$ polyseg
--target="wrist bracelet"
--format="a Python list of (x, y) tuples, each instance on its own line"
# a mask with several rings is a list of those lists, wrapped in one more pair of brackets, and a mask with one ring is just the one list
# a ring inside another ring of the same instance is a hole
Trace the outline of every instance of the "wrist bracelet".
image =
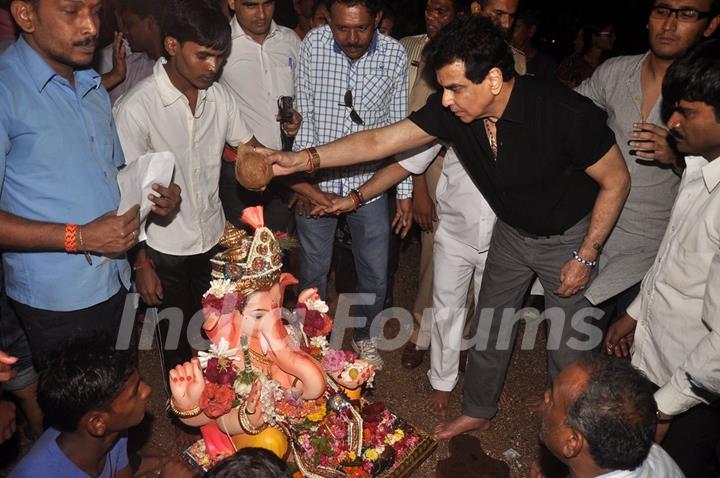
[(595, 260), (591, 261), (583, 258), (579, 255), (577, 251), (573, 251), (572, 254), (575, 260), (581, 264), (587, 267), (594, 268), (597, 264), (597, 260)]
[(83, 252), (87, 262), (88, 262), (88, 265), (92, 266), (92, 259), (89, 253), (84, 244), (82, 233), (82, 227), (78, 226), (77, 230), (77, 234), (79, 239), (79, 243), (80, 249)]
[(136, 271), (145, 267), (145, 266), (149, 266), (154, 269), (155, 267), (154, 261), (150, 258), (137, 262), (133, 267), (133, 271)]
[(316, 169), (320, 167), (320, 156), (315, 147), (310, 147), (306, 149), (308, 155), (307, 166), (307, 170), (308, 174), (313, 174)]
[(64, 247), (65, 251), (69, 253), (73, 253), (77, 252), (78, 248), (77, 231), (77, 224), (66, 224), (64, 232)]
[(353, 202), (354, 206), (354, 210), (356, 210), (361, 206), (361, 202), (359, 197), (357, 191), (353, 189), (353, 190), (350, 191), (349, 196)]
[(169, 407), (173, 414), (179, 418), (185, 418), (183, 419), (193, 418), (200, 415), (202, 411), (198, 405), (192, 409), (188, 410), (181, 410), (177, 409), (172, 398), (169, 401)]
[(657, 424), (668, 424), (672, 422), (672, 418), (661, 418), (660, 415), (661, 414), (660, 410), (656, 410), (656, 414)]
[(362, 193), (359, 189), (351, 189), (351, 193), (353, 193), (356, 195), (359, 202), (359, 206), (357, 207), (363, 206), (366, 202), (364, 197)]
[(267, 424), (263, 424), (260, 428), (254, 426), (250, 423), (245, 407), (245, 403), (241, 403), (238, 409), (238, 416), (240, 425), (243, 430), (247, 433), (251, 435), (257, 435), (267, 427)]

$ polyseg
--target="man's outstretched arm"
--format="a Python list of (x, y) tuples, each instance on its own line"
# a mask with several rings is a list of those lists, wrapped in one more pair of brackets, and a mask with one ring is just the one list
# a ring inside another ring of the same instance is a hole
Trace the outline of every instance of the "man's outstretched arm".
[[(344, 166), (383, 159), (430, 142), (436, 138), (430, 135), (410, 120), (405, 119), (388, 126), (364, 131), (353, 134), (316, 148), (320, 161), (317, 167), (326, 168)], [(306, 171), (312, 168), (308, 151), (304, 150), (296, 152), (278, 152), (265, 150), (269, 163), (273, 164), (273, 174), (279, 176)]]

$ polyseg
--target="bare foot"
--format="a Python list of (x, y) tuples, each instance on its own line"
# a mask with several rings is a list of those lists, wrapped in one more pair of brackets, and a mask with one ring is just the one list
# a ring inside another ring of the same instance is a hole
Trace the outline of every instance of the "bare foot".
[(443, 417), (446, 415), (448, 406), (449, 398), (451, 392), (437, 390), (433, 390), (425, 403), (425, 407), (434, 415)]
[(435, 427), (434, 434), (436, 439), (449, 439), (457, 435), (467, 432), (477, 430), (483, 431), (489, 429), (491, 425), (490, 419), (478, 418), (462, 415), (457, 418), (449, 422), (444, 422)]
[(544, 405), (544, 394), (534, 395), (527, 398), (525, 402), (527, 407), (530, 411), (534, 413), (538, 413), (542, 412)]

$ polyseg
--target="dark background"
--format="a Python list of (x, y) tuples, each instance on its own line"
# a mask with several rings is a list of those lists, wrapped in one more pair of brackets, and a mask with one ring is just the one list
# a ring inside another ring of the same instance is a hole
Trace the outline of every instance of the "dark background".
[[(572, 43), (577, 29), (584, 23), (590, 21), (596, 22), (611, 21), (617, 26), (617, 39), (613, 55), (643, 53), (648, 48), (646, 24), (649, 8), (652, 4), (650, 0), (602, 0), (598, 1), (578, 0), (521, 0), (520, 9), (531, 8), (539, 11), (541, 16), (541, 25), (536, 39), (538, 46), (548, 53), (559, 59), (572, 52)], [(397, 17), (396, 26), (394, 35), (398, 38), (408, 35), (424, 32), (424, 18), (425, 0), (385, 0), (395, 10)], [(297, 21), (292, 6), (292, 0), (276, 0), (276, 22), (293, 27)]]

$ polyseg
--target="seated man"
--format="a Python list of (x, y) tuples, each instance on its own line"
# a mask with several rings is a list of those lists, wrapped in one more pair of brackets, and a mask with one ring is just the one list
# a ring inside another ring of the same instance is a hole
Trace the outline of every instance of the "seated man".
[[(653, 442), (656, 425), (656, 405), (653, 395), (654, 386), (643, 374), (632, 367), (629, 362), (593, 354), (585, 357), (564, 369), (555, 379), (550, 389), (545, 392), (540, 439), (554, 455), (568, 467), (572, 478), (609, 477), (619, 478), (646, 477), (680, 477), (685, 476), (665, 451)], [(536, 469), (530, 476), (537, 478), (545, 475)]]
[[(127, 477), (134, 475), (128, 459), (126, 431), (142, 422), (151, 389), (140, 377), (136, 364), (136, 358), (131, 350), (115, 350), (112, 346), (113, 341), (94, 338), (81, 340), (59, 349), (48, 363), (48, 368), (41, 373), (39, 387), (39, 400), (48, 428), (9, 476), (13, 478), (52, 476), (56, 478), (93, 476), (102, 478)], [(188, 477), (193, 475), (178, 463), (173, 462), (164, 466), (161, 476)], [(148, 467), (140, 464), (140, 469)]]

